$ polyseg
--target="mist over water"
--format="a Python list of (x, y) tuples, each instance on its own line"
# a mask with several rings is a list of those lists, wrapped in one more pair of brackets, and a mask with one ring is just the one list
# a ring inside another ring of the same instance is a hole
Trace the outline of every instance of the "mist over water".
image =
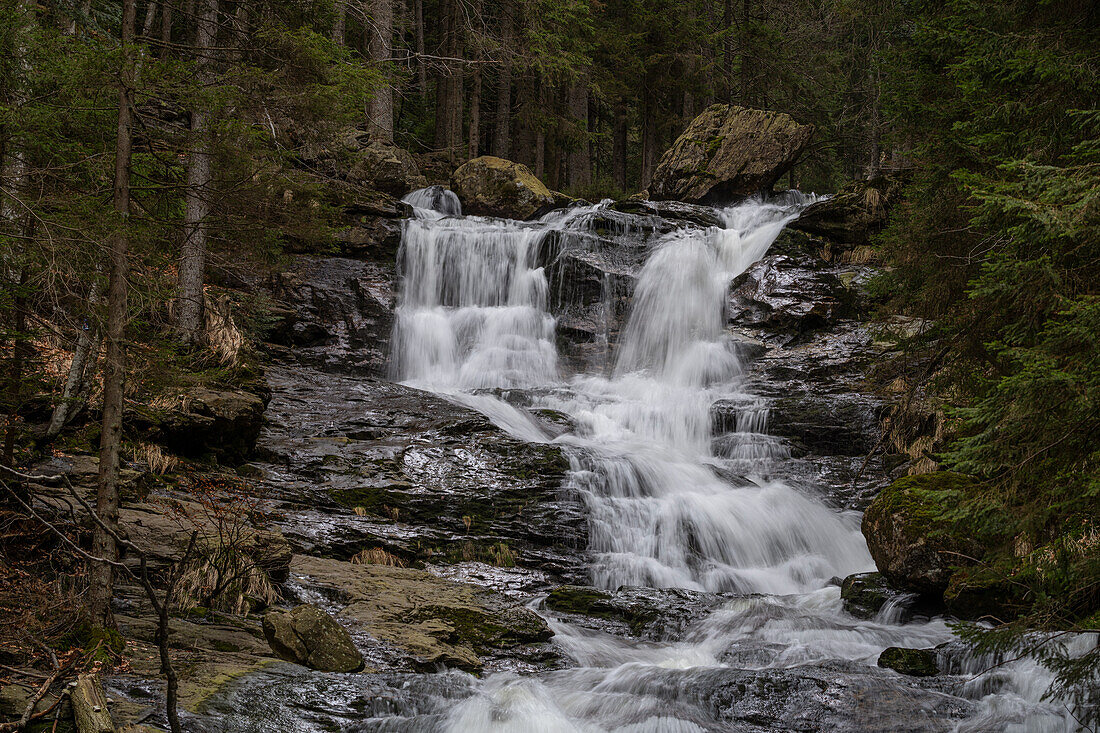
[[(725, 306), (730, 282), (760, 258), (810, 199), (794, 192), (772, 201), (751, 200), (720, 212), (723, 227), (679, 229), (658, 239), (638, 277), (629, 317), (606, 363), (585, 373), (566, 374), (559, 363), (542, 244), (547, 236), (587, 236), (601, 204), (554, 212), (535, 224), (462, 216), (456, 202), (431, 189), (408, 196), (419, 216), (407, 222), (399, 262), (402, 284), (393, 344), (396, 376), (410, 385), (438, 392), (482, 412), (511, 434), (526, 440), (559, 442), (570, 459), (572, 486), (583, 494), (589, 510), (590, 583), (605, 589), (634, 586), (735, 593), (744, 597), (703, 619), (681, 642), (644, 644), (552, 620), (556, 643), (577, 666), (537, 677), (490, 675), (477, 695), (453, 709), (443, 727), (453, 731), (619, 731), (665, 733), (710, 730), (690, 714), (668, 711), (668, 685), (706, 685), (707, 675), (736, 661), (738, 669), (790, 668), (832, 660), (872, 665), (886, 646), (931, 647), (952, 638), (942, 620), (901, 625), (888, 615), (869, 623), (844, 614), (833, 578), (874, 569), (854, 512), (841, 511), (770, 476), (769, 467), (790, 457), (782, 442), (767, 435), (767, 403), (744, 390), (742, 350), (727, 330)], [(535, 405), (567, 413), (574, 429), (552, 439), (527, 412), (501, 400), (490, 390), (528, 388)], [(1002, 714), (993, 695), (968, 730), (1003, 730), (1020, 719), (1055, 730), (1071, 730), (1063, 716), (1048, 711)], [(735, 428), (715, 449), (710, 408), (718, 398), (740, 405)]]

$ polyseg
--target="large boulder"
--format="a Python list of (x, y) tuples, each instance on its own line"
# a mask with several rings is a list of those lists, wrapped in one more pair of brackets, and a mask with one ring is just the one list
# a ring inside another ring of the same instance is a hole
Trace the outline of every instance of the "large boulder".
[(411, 191), (427, 185), (427, 179), (421, 174), (415, 158), (407, 151), (391, 143), (374, 140), (356, 153), (356, 159), (348, 173), (348, 181), (400, 197)]
[(418, 668), (435, 669), (439, 663), (476, 672), (483, 667), (481, 655), (549, 640), (553, 632), (534, 611), (490, 589), (452, 581), (421, 570), (384, 565), (357, 564), (297, 555), (292, 566), (294, 574), (305, 584), (318, 587), (322, 592), (340, 597), (344, 605), (337, 616), (375, 638), (403, 651)]
[(953, 472), (938, 472), (901, 478), (894, 482), (880, 493), (866, 510), (862, 522), (862, 530), (878, 569), (892, 586), (941, 598), (956, 567), (969, 564), (981, 551), (980, 541), (973, 532), (967, 532), (942, 518), (939, 509), (943, 502), (955, 500), (975, 484), (971, 477)]
[(356, 672), (364, 668), (364, 659), (346, 630), (321, 608), (311, 604), (303, 604), (291, 610), (278, 609), (268, 612), (263, 618), (263, 631), (273, 651), (281, 658), (323, 672)]
[(464, 213), (522, 220), (532, 219), (540, 213), (555, 206), (555, 198), (551, 191), (524, 165), (493, 156), (481, 156), (467, 162), (454, 171), (451, 181), (451, 187), (461, 200)]
[(883, 228), (887, 221), (889, 208), (900, 195), (902, 184), (897, 177), (879, 177), (874, 179), (854, 181), (846, 185), (834, 196), (810, 205), (789, 227), (821, 237), (844, 248), (867, 244), (871, 236)]
[(711, 106), (696, 118), (661, 159), (649, 190), (650, 198), (657, 200), (676, 200), (695, 203), (728, 202), (770, 189), (776, 181), (794, 165), (810, 140), (814, 130), (812, 126), (799, 124), (787, 114), (719, 104)]

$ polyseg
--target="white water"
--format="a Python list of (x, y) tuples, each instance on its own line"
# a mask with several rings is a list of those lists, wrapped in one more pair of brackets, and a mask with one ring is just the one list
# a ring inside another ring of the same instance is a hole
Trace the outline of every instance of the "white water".
[[(662, 710), (661, 701), (641, 689), (664, 670), (714, 668), (733, 655), (739, 668), (793, 667), (833, 659), (872, 664), (886, 646), (931, 647), (951, 638), (943, 621), (897, 625), (887, 616), (880, 622), (859, 621), (844, 614), (833, 578), (874, 569), (854, 513), (840, 511), (765, 476), (769, 463), (787, 458), (782, 444), (766, 435), (767, 405), (742, 389), (738, 349), (726, 330), (724, 307), (729, 282), (764, 255), (785, 224), (796, 216), (803, 201), (796, 196), (778, 203), (748, 202), (721, 212), (725, 228), (679, 230), (657, 242), (638, 278), (631, 315), (622, 333), (613, 369), (568, 376), (559, 370), (546, 274), (537, 264), (539, 245), (550, 230), (581, 232), (599, 205), (552, 213), (536, 224), (458, 216), (451, 201), (444, 212), (418, 209), (418, 218), (407, 223), (401, 257), (402, 289), (394, 341), (394, 360), (399, 377), (411, 385), (439, 392), (483, 412), (508, 432), (529, 441), (550, 441), (527, 413), (477, 389), (538, 388), (539, 404), (570, 414), (576, 430), (557, 438), (572, 460), (572, 482), (588, 501), (592, 584), (609, 589), (627, 585), (758, 594), (730, 604), (701, 622), (682, 643), (644, 644), (555, 622), (556, 642), (578, 666), (538, 679), (499, 674), (486, 680), (479, 695), (455, 708), (446, 725), (452, 731), (695, 731), (703, 728)], [(1061, 713), (1038, 703), (1041, 694), (1014, 679), (1010, 691), (968, 692), (982, 703), (981, 715), (961, 729), (1073, 730)], [(713, 454), (710, 409), (719, 398), (742, 403), (737, 433)], [(441, 206), (438, 193), (407, 198), (414, 206)]]

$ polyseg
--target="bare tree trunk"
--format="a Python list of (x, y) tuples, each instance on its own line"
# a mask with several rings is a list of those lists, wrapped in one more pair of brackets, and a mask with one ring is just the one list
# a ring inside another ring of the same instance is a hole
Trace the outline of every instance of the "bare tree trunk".
[(394, 15), (393, 0), (373, 0), (372, 9), (372, 23), (368, 30), (368, 56), (376, 68), (382, 72), (383, 81), (371, 99), (368, 114), (368, 127), (372, 138), (386, 142), (392, 142), (394, 122), (393, 109), (394, 98), (391, 75), (389, 69), (392, 52)]
[(422, 100), (426, 100), (428, 92), (427, 71), (427, 65), (424, 56), (426, 52), (425, 45), (423, 6), (423, 0), (414, 0), (414, 18), (415, 46), (418, 57), (417, 62), (418, 88)]
[(657, 162), (657, 135), (656, 122), (657, 110), (653, 92), (647, 86), (643, 93), (642, 116), (641, 184), (642, 189), (647, 189), (652, 181)]
[[(104, 524), (117, 534), (118, 520), (118, 483), (126, 352), (124, 334), (127, 318), (128, 239), (127, 230), (130, 207), (130, 175), (132, 144), (132, 89), (135, 63), (133, 48), (136, 16), (136, 0), (123, 0), (122, 41), (125, 51), (118, 98), (118, 119), (113, 198), (114, 208), (119, 217), (118, 230), (110, 239), (110, 271), (106, 335), (107, 347), (103, 389), (103, 407), (96, 512)], [(97, 525), (93, 537), (93, 554), (106, 561), (93, 563), (90, 571), (88, 601), (88, 617), (93, 626), (110, 629), (114, 624), (111, 609), (114, 576), (113, 567), (108, 563), (118, 557), (118, 549), (112, 532)]]
[(12, 330), (13, 344), (6, 399), (8, 410), (8, 422), (5, 433), (2, 460), (4, 465), (14, 468), (14, 448), (23, 384), (23, 373), (28, 354), (28, 346), (25, 336), (27, 311), (25, 291), (28, 279), (28, 269), (24, 264), (21, 268), (13, 305)]
[(154, 0), (150, 0), (146, 7), (146, 11), (141, 34), (143, 39), (147, 39), (151, 37), (151, 35), (155, 19), (158, 3)]
[(333, 43), (340, 45), (345, 45), (346, 22), (347, 8), (347, 0), (334, 0), (334, 18), (333, 25), (330, 36)]
[[(191, 114), (190, 152), (185, 195), (184, 234), (178, 270), (178, 299), (176, 305), (176, 326), (179, 336), (186, 343), (195, 345), (202, 333), (204, 313), (203, 284), (207, 243), (207, 220), (210, 208), (211, 161), (210, 112), (199, 105)], [(219, 0), (204, 0), (196, 34), (197, 74), (199, 85), (205, 87), (213, 82), (212, 66), (217, 30)]]
[(471, 94), (470, 98), (468, 158), (478, 157), (480, 148), (480, 113), (482, 86), (482, 76), (480, 67), (476, 67), (473, 73)]
[(495, 117), (494, 136), (492, 150), (494, 155), (504, 158), (509, 158), (511, 154), (511, 94), (513, 65), (514, 19), (511, 3), (503, 3), (502, 8), (501, 46), (503, 57), (498, 78)]
[(591, 180), (591, 163), (589, 154), (588, 135), (588, 93), (586, 80), (582, 78), (574, 81), (569, 85), (567, 92), (569, 114), (573, 121), (575, 128), (574, 140), (567, 157), (568, 174), (567, 179), (570, 186), (578, 186), (587, 185)]
[(628, 131), (627, 112), (625, 106), (619, 104), (615, 110), (613, 124), (612, 174), (614, 183), (619, 190), (625, 192), (627, 188), (627, 159)]
[(159, 56), (164, 59), (169, 56), (169, 50), (172, 38), (172, 27), (173, 9), (168, 0), (163, 0), (163, 6), (161, 12), (161, 23), (160, 38), (162, 46)]
[(67, 423), (73, 413), (73, 408), (86, 380), (85, 376), (88, 372), (89, 363), (94, 364), (100, 341), (97, 327), (94, 325), (95, 311), (99, 301), (99, 285), (97, 280), (92, 283), (88, 296), (88, 314), (85, 327), (80, 330), (66, 382), (60, 401), (54, 408), (46, 433), (47, 438), (54, 438)]

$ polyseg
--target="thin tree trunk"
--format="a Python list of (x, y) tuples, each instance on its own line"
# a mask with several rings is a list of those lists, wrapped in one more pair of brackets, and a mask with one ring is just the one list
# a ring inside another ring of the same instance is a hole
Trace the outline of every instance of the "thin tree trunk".
[[(131, 88), (134, 78), (135, 59), (133, 49), (136, 15), (136, 0), (123, 0), (122, 41), (125, 51), (118, 98), (118, 120), (113, 199), (114, 208), (119, 217), (117, 233), (112, 234), (110, 248), (110, 271), (106, 335), (107, 349), (103, 389), (103, 406), (96, 513), (108, 528), (118, 531), (118, 481), (125, 373), (125, 351), (124, 334), (127, 318), (128, 237), (127, 230), (130, 207), (130, 174), (132, 143), (132, 109)], [(93, 537), (93, 554), (107, 561), (92, 563), (89, 581), (88, 614), (91, 625), (102, 628), (114, 627), (111, 605), (114, 576), (113, 567), (108, 563), (118, 557), (118, 549), (111, 533), (97, 524)]]
[(657, 146), (657, 138), (656, 119), (657, 111), (653, 91), (647, 87), (643, 93), (642, 118), (641, 188), (647, 189), (652, 181), (656, 166)]
[(155, 19), (158, 5), (155, 0), (150, 0), (147, 5), (141, 35), (143, 39), (150, 39)]
[(345, 45), (346, 23), (347, 7), (346, 0), (334, 0), (334, 18), (333, 25), (330, 36), (333, 43), (340, 45)]
[(493, 142), (492, 150), (494, 155), (504, 158), (511, 158), (511, 96), (513, 61), (514, 21), (512, 7), (508, 2), (502, 6), (501, 46), (503, 57), (498, 79)]
[(27, 311), (25, 291), (28, 279), (28, 269), (24, 264), (21, 269), (13, 304), (12, 331), (13, 344), (6, 399), (8, 410), (8, 422), (5, 432), (2, 461), (5, 466), (14, 467), (14, 453), (15, 437), (21, 402), (24, 369), (27, 358), (28, 345), (25, 336)]
[(473, 73), (470, 102), (468, 152), (468, 158), (472, 159), (479, 155), (480, 143), (480, 113), (482, 86), (482, 76), (480, 67), (476, 67)]
[(172, 38), (172, 26), (173, 10), (172, 6), (167, 0), (163, 0), (163, 5), (161, 11), (161, 28), (160, 32), (162, 47), (159, 54), (160, 58), (165, 58), (169, 56), (169, 50)]
[(426, 52), (425, 47), (423, 0), (414, 0), (414, 19), (415, 45), (417, 56), (418, 89), (422, 100), (426, 100), (428, 92), (427, 69), (427, 63), (424, 57)]
[(615, 110), (613, 124), (612, 176), (615, 186), (624, 193), (627, 189), (627, 159), (628, 131), (627, 112), (625, 106), (619, 104)]
[(78, 396), (82, 391), (89, 363), (94, 363), (99, 344), (98, 330), (94, 324), (94, 312), (99, 300), (99, 285), (97, 280), (92, 283), (88, 297), (88, 305), (89, 311), (86, 326), (80, 330), (67, 378), (60, 401), (54, 408), (45, 436), (51, 439), (60, 433), (61, 429), (67, 424), (73, 412), (73, 407)]
[(586, 186), (591, 180), (591, 165), (588, 141), (588, 126), (589, 122), (588, 95), (586, 80), (582, 78), (574, 81), (570, 84), (567, 91), (568, 103), (568, 111), (575, 127), (574, 140), (567, 157), (568, 174), (567, 179), (570, 186)]
[[(185, 197), (184, 234), (178, 271), (178, 299), (176, 305), (176, 328), (181, 339), (187, 344), (196, 344), (202, 332), (204, 311), (203, 284), (207, 243), (207, 220), (210, 208), (211, 159), (210, 112), (200, 104), (191, 114), (190, 152)], [(197, 76), (200, 87), (206, 87), (213, 82), (212, 65), (217, 29), (218, 0), (204, 0), (196, 34)]]
[(371, 99), (368, 111), (368, 127), (372, 138), (386, 142), (392, 142), (394, 122), (393, 109), (394, 98), (391, 76), (389, 72), (390, 58), (392, 54), (394, 16), (393, 0), (374, 0), (372, 6), (372, 22), (368, 32), (368, 55), (375, 68), (382, 72), (382, 82)]

